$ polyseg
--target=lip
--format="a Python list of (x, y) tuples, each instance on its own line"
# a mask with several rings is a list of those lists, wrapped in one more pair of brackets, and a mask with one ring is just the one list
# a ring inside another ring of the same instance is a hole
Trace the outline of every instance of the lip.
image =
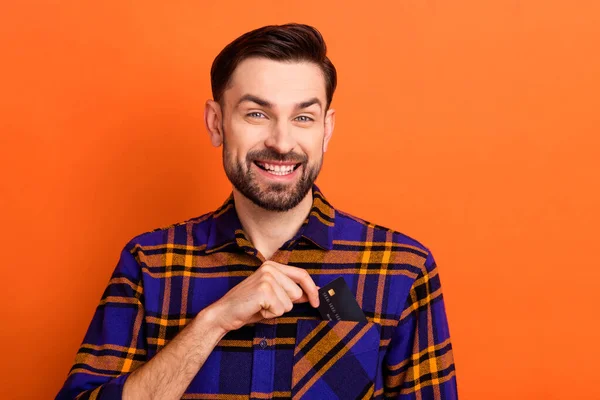
[(268, 164), (280, 166), (294, 166), (301, 163), (302, 162), (281, 162), (266, 160), (254, 160), (254, 162), (255, 162), (263, 164)]

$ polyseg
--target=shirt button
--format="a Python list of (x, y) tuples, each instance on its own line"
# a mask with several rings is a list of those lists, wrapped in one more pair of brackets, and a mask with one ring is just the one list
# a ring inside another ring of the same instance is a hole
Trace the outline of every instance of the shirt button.
[(260, 342), (259, 344), (262, 349), (265, 349), (267, 346), (267, 342), (265, 338), (263, 338)]

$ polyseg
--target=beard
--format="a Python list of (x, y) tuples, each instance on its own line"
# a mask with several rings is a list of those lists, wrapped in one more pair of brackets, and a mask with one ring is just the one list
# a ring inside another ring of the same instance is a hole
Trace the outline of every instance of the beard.
[[(269, 211), (284, 212), (294, 208), (303, 200), (311, 189), (320, 171), (323, 159), (323, 155), (315, 165), (309, 166), (307, 156), (291, 152), (284, 154), (279, 153), (271, 149), (258, 150), (249, 152), (246, 156), (245, 166), (231, 155), (224, 140), (223, 147), (223, 162), (226, 175), (234, 187), (257, 206)], [(300, 164), (297, 168), (302, 168), (302, 174), (297, 182), (288, 184), (280, 183), (271, 183), (265, 185), (259, 181), (251, 167), (256, 160), (266, 161), (289, 162)]]

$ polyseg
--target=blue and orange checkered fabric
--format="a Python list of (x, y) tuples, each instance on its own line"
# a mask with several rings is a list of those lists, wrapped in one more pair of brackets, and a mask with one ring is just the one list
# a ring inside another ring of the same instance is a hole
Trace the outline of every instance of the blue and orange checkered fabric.
[[(368, 399), (457, 399), (457, 391), (454, 360), (438, 271), (432, 253), (418, 242), (400, 233), (359, 219), (333, 208), (315, 185), (311, 211), (298, 233), (274, 254), (273, 261), (306, 269), (319, 287), (340, 276), (344, 278), (367, 317), (368, 322), (324, 321), (308, 303), (296, 304), (292, 310), (278, 318), (262, 321), (228, 333), (217, 345), (185, 392), (183, 399)], [(128, 375), (156, 354), (204, 308), (213, 303), (261, 266), (265, 259), (253, 246), (243, 231), (231, 196), (217, 211), (184, 222), (137, 236), (126, 245), (97, 309), (65, 383), (56, 399), (119, 399)]]

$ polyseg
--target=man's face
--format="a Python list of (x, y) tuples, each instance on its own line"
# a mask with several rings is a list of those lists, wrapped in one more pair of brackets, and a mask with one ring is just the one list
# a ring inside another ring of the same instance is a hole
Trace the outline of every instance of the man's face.
[(261, 208), (273, 211), (286, 211), (295, 207), (309, 192), (321, 168), (324, 152), (333, 126), (332, 115), (325, 110), (326, 104), (325, 82), (323, 73), (316, 64), (304, 62), (279, 62), (261, 58), (251, 58), (243, 61), (235, 70), (229, 87), (224, 93), (222, 106), (223, 160), (226, 175), (237, 190)]

